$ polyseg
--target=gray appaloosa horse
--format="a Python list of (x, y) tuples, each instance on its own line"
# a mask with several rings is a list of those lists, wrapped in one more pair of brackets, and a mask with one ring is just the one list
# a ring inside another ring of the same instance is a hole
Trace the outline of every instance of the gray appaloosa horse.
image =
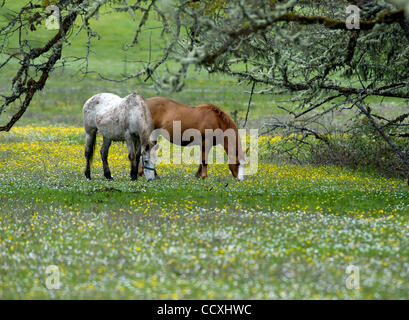
[(142, 165), (146, 179), (150, 180), (154, 179), (154, 168), (156, 160), (155, 145), (157, 141), (151, 141), (150, 137), (154, 127), (150, 111), (144, 99), (139, 95), (133, 93), (123, 98), (111, 93), (100, 93), (88, 99), (83, 108), (83, 116), (86, 135), (85, 151), (86, 165), (85, 175), (87, 179), (91, 179), (90, 166), (94, 152), (97, 131), (103, 136), (103, 143), (100, 151), (103, 164), (104, 175), (107, 179), (112, 180), (111, 173), (108, 164), (108, 151), (112, 141), (126, 141), (131, 168), (130, 174), (132, 180), (136, 180), (138, 175), (138, 165), (142, 154)]

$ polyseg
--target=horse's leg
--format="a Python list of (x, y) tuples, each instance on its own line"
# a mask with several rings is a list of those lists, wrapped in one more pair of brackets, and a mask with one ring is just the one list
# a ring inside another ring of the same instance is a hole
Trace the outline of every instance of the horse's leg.
[(103, 164), (103, 169), (105, 178), (109, 180), (113, 180), (108, 163), (108, 154), (111, 143), (111, 140), (107, 138), (103, 137), (103, 143), (100, 151), (101, 157)]
[(96, 140), (96, 130), (91, 130), (86, 132), (85, 153), (86, 163), (85, 175), (87, 179), (91, 180), (90, 164), (91, 164), (94, 152)]
[(208, 154), (212, 146), (212, 144), (208, 142), (207, 144), (205, 141), (203, 141), (202, 146), (202, 155), (201, 174), (201, 178), (204, 179), (207, 177), (207, 172), (208, 158)]
[(128, 156), (131, 166), (130, 177), (131, 175), (131, 180), (137, 180), (138, 174), (138, 168), (136, 160), (136, 155), (135, 144), (134, 140), (136, 139), (131, 134), (127, 134), (125, 138), (126, 140), (128, 151)]
[(224, 145), (224, 149), (228, 157), (228, 165), (232, 175), (236, 180), (238, 178), (238, 174), (239, 164), (237, 161), (237, 145), (235, 148), (231, 149), (229, 149), (229, 144), (225, 140)]
[(140, 160), (138, 167), (138, 175), (140, 176), (144, 176), (144, 174), (142, 166), (142, 162)]
[(137, 171), (137, 175), (142, 176), (143, 176), (143, 171), (141, 161), (141, 143), (139, 139), (134, 139), (134, 141), (135, 159)]
[(135, 150), (137, 150), (138, 162), (138, 175), (140, 176), (144, 176), (144, 172), (142, 166), (142, 162), (140, 161), (141, 155), (141, 145), (139, 142), (139, 150), (136, 145), (135, 143)]
[(196, 178), (200, 178), (201, 177), (202, 169), (202, 164), (200, 164), (197, 171), (195, 175)]

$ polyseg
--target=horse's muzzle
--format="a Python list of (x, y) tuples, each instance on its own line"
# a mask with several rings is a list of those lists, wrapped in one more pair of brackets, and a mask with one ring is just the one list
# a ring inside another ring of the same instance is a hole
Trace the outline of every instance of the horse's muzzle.
[(151, 167), (145, 166), (143, 166), (144, 174), (147, 181), (150, 181), (155, 179), (155, 169)]

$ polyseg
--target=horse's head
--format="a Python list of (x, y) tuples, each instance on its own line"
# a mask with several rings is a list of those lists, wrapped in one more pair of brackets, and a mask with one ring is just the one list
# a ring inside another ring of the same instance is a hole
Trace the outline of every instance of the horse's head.
[[(233, 163), (229, 163), (229, 168), (234, 178), (238, 181), (242, 181), (244, 178), (244, 166), (246, 163), (244, 155), (242, 151), (240, 150), (238, 155), (235, 158)], [(247, 148), (245, 153), (247, 153), (249, 149), (250, 148)]]
[(145, 176), (148, 181), (153, 180), (155, 177), (155, 164), (157, 160), (156, 151), (156, 142), (149, 142), (149, 143), (143, 146), (142, 147), (141, 153), (142, 157), (142, 165), (144, 173)]
[(242, 181), (244, 178), (244, 165), (245, 163), (242, 159), (241, 162), (240, 162), (233, 164), (229, 164), (229, 167), (232, 174), (234, 178), (238, 181)]

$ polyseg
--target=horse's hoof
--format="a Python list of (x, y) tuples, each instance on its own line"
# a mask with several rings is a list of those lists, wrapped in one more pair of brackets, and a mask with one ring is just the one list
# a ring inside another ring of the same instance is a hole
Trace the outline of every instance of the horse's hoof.
[(113, 180), (113, 178), (110, 172), (108, 171), (106, 172), (104, 172), (104, 177), (108, 180)]

